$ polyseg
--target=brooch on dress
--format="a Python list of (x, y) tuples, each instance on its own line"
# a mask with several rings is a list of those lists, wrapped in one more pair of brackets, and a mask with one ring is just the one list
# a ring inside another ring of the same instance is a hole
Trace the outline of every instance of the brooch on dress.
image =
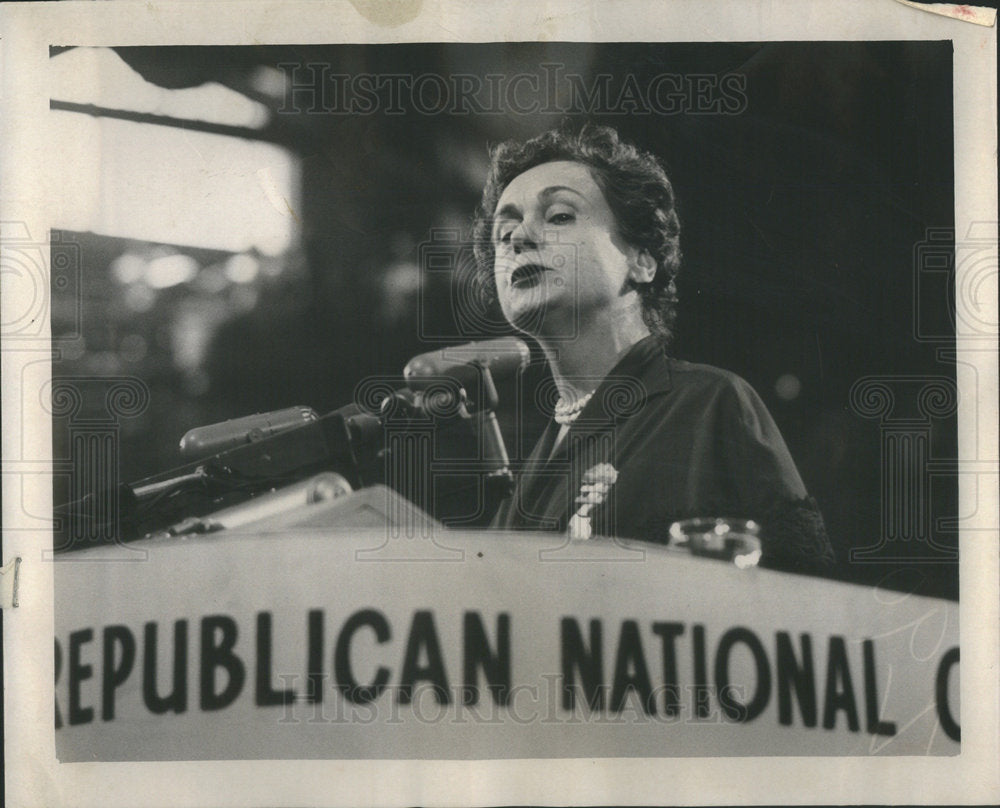
[(579, 509), (570, 517), (567, 528), (570, 538), (583, 540), (591, 538), (592, 530), (590, 513), (594, 507), (603, 503), (608, 493), (617, 480), (618, 472), (610, 463), (600, 463), (587, 470), (582, 477), (580, 492), (575, 501)]

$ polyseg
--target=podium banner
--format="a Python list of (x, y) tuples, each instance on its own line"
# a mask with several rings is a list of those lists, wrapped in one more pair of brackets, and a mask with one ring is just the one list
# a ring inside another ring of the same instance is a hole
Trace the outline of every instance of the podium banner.
[(951, 602), (735, 565), (656, 545), (596, 539), (574, 543), (559, 535), (431, 530), (409, 537), (398, 529), (295, 528), (156, 540), (59, 556), (56, 561), (55, 704), (56, 750), (60, 761), (251, 759), (452, 759), (757, 755), (954, 755), (960, 752), (958, 605)]

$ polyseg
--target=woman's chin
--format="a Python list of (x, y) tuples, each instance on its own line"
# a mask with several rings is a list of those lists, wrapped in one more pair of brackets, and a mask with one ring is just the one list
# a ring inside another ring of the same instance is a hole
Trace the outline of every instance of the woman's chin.
[(577, 335), (577, 317), (573, 307), (560, 305), (558, 301), (550, 300), (540, 301), (507, 308), (503, 311), (509, 323), (516, 329), (533, 337), (556, 339), (571, 339)]

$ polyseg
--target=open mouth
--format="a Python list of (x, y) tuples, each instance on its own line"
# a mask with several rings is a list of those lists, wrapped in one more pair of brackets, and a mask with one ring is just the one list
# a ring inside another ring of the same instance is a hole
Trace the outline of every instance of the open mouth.
[(511, 274), (510, 283), (513, 288), (528, 288), (537, 285), (548, 268), (539, 264), (526, 264), (515, 269)]

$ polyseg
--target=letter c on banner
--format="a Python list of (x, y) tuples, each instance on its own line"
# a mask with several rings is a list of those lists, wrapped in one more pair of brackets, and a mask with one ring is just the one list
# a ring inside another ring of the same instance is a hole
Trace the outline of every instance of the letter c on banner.
[(948, 738), (959, 743), (961, 736), (960, 725), (952, 715), (948, 701), (948, 694), (951, 670), (959, 661), (959, 648), (954, 647), (944, 654), (938, 666), (935, 685), (935, 698), (937, 714), (942, 728)]

